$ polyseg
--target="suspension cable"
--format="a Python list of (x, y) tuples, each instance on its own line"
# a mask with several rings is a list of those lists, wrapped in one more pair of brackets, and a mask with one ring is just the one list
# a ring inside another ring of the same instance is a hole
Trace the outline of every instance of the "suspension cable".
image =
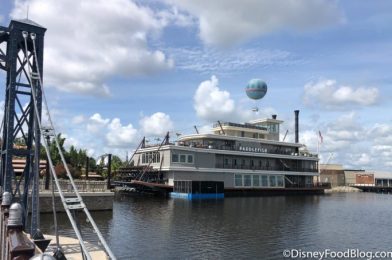
[[(57, 250), (61, 250), (60, 244), (59, 241), (59, 236), (57, 222), (57, 215), (55, 203), (55, 191), (54, 193), (55, 186), (53, 181), (53, 177), (52, 174), (49, 174), (50, 178), (51, 188), (52, 206), (53, 216), (53, 220), (55, 231), (56, 242), (56, 246)], [(46, 169), (50, 171), (52, 169)], [(55, 172), (54, 174), (56, 174)]]
[[(60, 188), (59, 190), (59, 194), (62, 199), (63, 205), (73, 228), (76, 234), (76, 235), (80, 242), (82, 249), (87, 252), (87, 259), (92, 260), (91, 256), (90, 256), (84, 243), (80, 233), (76, 226), (76, 224), (73, 219), (69, 210), (65, 202), (65, 198), (63, 193)], [(31, 88), (33, 100), (35, 113), (38, 125), (40, 129), (40, 130), (42, 130), (41, 119), (39, 114), (38, 113), (38, 108), (36, 98), (36, 94), (33, 83), (32, 82), (30, 70), (30, 65), (28, 65), (29, 72), (28, 77), (28, 78)], [(60, 187), (56, 174), (54, 169), (53, 162), (50, 156), (50, 153), (47, 146), (46, 140), (43, 137), (43, 145), (47, 155), (50, 167), (52, 170), (52, 174), (55, 180), (57, 186)], [(25, 47), (25, 55), (27, 55), (27, 38), (28, 34), (27, 32), (23, 32), (22, 34), (24, 39)], [(36, 65), (38, 69), (37, 58), (36, 56), (35, 56)], [(40, 131), (41, 135), (43, 133)], [(41, 87), (42, 89), (42, 84)]]
[[(55, 131), (53, 122), (51, 118), (47, 101), (44, 89), (38, 62), (36, 47), (36, 34), (32, 32), (30, 36), (33, 43), (34, 56), (35, 58), (38, 77), (41, 88), (44, 104), (45, 105), (49, 123), (53, 130), (55, 137), (55, 142), (66, 171), (74, 191), (77, 197), (82, 201), (82, 197), (78, 191), (73, 179), (66, 162), (64, 155), (62, 151)], [(91, 224), (96, 232), (97, 235), (109, 256), (113, 259), (117, 259), (116, 258), (107, 244), (99, 229), (94, 220), (88, 211), (87, 207), (82, 207)], [(54, 175), (56, 181), (57, 176)], [(87, 258), (90, 256), (87, 254)], [(27, 44), (26, 47), (27, 49)], [(58, 180), (56, 183), (57, 184)]]

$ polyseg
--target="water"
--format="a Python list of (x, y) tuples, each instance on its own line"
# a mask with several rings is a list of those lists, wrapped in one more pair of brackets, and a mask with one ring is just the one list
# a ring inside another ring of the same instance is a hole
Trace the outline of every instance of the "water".
[[(113, 212), (96, 212), (93, 216), (116, 256), (120, 259), (282, 259), (283, 249), (298, 249), (309, 251), (329, 249), (342, 251), (354, 248), (366, 251), (381, 251), (390, 249), (389, 230), (392, 213), (392, 195), (369, 193), (343, 193), (317, 196), (294, 196), (227, 198), (223, 200), (201, 201), (188, 201), (177, 199), (132, 197), (119, 195), (115, 199)], [(75, 236), (65, 214), (59, 214), (59, 230), (62, 235)], [(42, 231), (53, 234), (52, 214), (43, 214), (41, 218)], [(84, 219), (80, 219), (83, 235), (89, 240), (96, 241), (88, 228)]]

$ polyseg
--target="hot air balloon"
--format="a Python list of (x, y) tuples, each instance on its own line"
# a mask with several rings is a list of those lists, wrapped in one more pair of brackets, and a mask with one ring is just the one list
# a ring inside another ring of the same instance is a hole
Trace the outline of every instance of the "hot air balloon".
[[(254, 100), (256, 101), (262, 98), (266, 95), (267, 91), (267, 84), (263, 81), (260, 79), (251, 79), (247, 85), (246, 89), (246, 93), (249, 98)], [(258, 112), (258, 110), (257, 106), (251, 110), (255, 111), (253, 112)]]

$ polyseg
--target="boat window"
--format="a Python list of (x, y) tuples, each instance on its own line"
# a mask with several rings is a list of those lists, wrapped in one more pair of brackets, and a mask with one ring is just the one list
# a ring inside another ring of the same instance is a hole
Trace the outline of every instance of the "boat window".
[(229, 161), (226, 157), (224, 160), (224, 164), (227, 165), (229, 164)]
[(146, 159), (146, 156), (144, 152), (142, 155), (142, 163), (145, 163), (146, 161), (145, 157)]
[(252, 185), (251, 180), (251, 175), (244, 175), (244, 186), (249, 187)]
[(193, 155), (188, 155), (187, 158), (187, 162), (189, 163), (193, 163)]
[(283, 176), (276, 176), (277, 180), (277, 186), (280, 187), (284, 187), (284, 180)]
[(260, 186), (259, 175), (253, 175), (253, 186), (258, 187)]
[(180, 162), (185, 163), (186, 161), (186, 155), (182, 154), (180, 154)]
[(178, 154), (172, 154), (172, 162), (179, 162), (179, 158)]
[(276, 176), (269, 176), (270, 186), (272, 187), (276, 187)]
[(240, 174), (235, 174), (235, 186), (240, 186), (244, 185), (242, 183), (242, 175)]
[(268, 187), (269, 186), (268, 183), (268, 176), (264, 175), (261, 175), (261, 183), (263, 187)]

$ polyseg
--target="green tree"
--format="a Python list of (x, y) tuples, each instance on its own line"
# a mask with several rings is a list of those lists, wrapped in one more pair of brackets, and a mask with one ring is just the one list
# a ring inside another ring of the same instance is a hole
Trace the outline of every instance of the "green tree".
[[(51, 159), (52, 159), (53, 165), (56, 165), (61, 162), (61, 157), (56, 144), (55, 140), (52, 138), (49, 145), (49, 151)], [(62, 137), (60, 132), (56, 137), (59, 143), (60, 148), (63, 153), (65, 158), (67, 158), (66, 152), (64, 147), (64, 143), (66, 139), (67, 138)], [(42, 146), (41, 148), (40, 155), (41, 159), (47, 159), (47, 157), (45, 149)]]

